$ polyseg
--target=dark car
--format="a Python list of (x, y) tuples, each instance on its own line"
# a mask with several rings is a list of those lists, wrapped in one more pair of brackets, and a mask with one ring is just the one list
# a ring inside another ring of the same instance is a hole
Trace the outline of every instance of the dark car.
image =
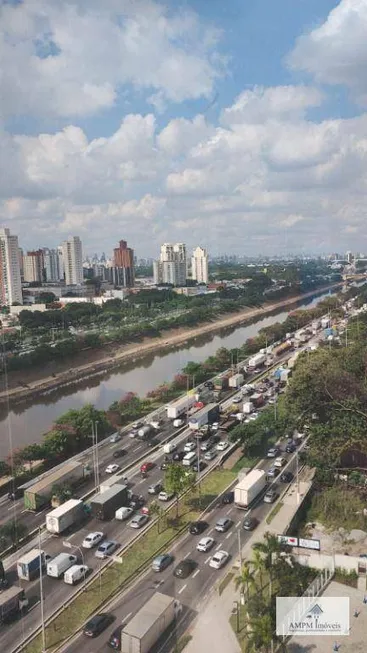
[(119, 458), (125, 456), (127, 454), (127, 450), (123, 449), (117, 449), (117, 450), (113, 452), (113, 458)]
[(14, 501), (22, 497), (23, 496), (23, 492), (21, 489), (17, 488), (15, 488), (15, 489), (9, 492), (8, 495), (7, 494), (9, 500)]
[(160, 443), (160, 441), (156, 439), (147, 439), (146, 442), (147, 446), (150, 447), (154, 447), (159, 445)]
[(233, 492), (228, 492), (223, 495), (221, 501), (222, 504), (225, 505), (232, 503), (233, 503), (234, 499), (234, 492), (232, 491)]
[(280, 481), (284, 483), (289, 483), (293, 480), (294, 476), (293, 473), (289, 472), (290, 471), (286, 471), (282, 473), (280, 477)]
[(295, 443), (293, 441), (288, 443), (287, 444), (285, 448), (286, 453), (294, 453), (294, 452), (296, 449), (297, 448)]
[(108, 645), (112, 648), (116, 650), (120, 650), (121, 648), (121, 633), (123, 629), (124, 625), (120, 625), (113, 631), (108, 641)]
[(86, 624), (83, 631), (84, 635), (92, 638), (97, 636), (111, 624), (113, 620), (113, 616), (107, 613), (100, 613), (91, 618)]
[(249, 516), (245, 518), (243, 522), (243, 526), (244, 530), (249, 531), (251, 531), (255, 529), (259, 522), (257, 518), (250, 516)]
[(207, 527), (208, 523), (204, 521), (195, 521), (197, 522), (192, 522), (189, 527), (189, 533), (194, 535), (198, 535), (202, 533)]
[(203, 470), (207, 467), (207, 463), (206, 463), (203, 461), (199, 461), (192, 466), (193, 471), (197, 472), (201, 472)]
[(279, 468), (273, 466), (269, 468), (267, 472), (267, 476), (270, 478), (274, 478), (278, 475), (280, 471)]
[(175, 568), (173, 572), (173, 575), (178, 578), (182, 578), (183, 579), (188, 577), (193, 571), (197, 566), (197, 563), (193, 560), (189, 559), (185, 559), (180, 562)]
[(144, 497), (136, 495), (137, 494), (131, 494), (130, 499), (129, 506), (135, 510), (136, 510), (143, 506), (145, 502), (145, 501)]
[(267, 458), (276, 458), (281, 452), (279, 448), (280, 447), (273, 447), (269, 449), (267, 453)]
[(164, 459), (160, 465), (160, 469), (163, 470), (167, 469), (168, 467), (172, 462), (173, 461), (169, 459)]
[(178, 451), (174, 452), (172, 457), (173, 461), (178, 462), (180, 462), (184, 457), (186, 455), (185, 452), (181, 451)]

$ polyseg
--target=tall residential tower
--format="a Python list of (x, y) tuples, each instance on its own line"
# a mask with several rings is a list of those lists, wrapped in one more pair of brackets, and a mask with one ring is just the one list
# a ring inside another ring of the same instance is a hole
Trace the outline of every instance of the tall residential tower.
[(23, 304), (19, 255), (18, 236), (10, 234), (10, 230), (6, 228), (0, 228), (0, 303), (3, 305), (11, 305), (16, 303)]
[(208, 257), (206, 249), (199, 246), (194, 249), (192, 258), (191, 259), (191, 273), (192, 279), (196, 280), (198, 284), (199, 283), (208, 284)]
[(62, 243), (62, 254), (66, 285), (81, 285), (83, 282), (83, 271), (82, 244), (80, 238), (77, 236), (72, 236)]

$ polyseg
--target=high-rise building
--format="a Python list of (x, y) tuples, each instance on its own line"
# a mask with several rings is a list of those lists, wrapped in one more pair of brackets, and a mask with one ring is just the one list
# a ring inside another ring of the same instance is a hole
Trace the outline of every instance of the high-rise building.
[(19, 247), (18, 250), (19, 258), (20, 272), (21, 276), (21, 280), (23, 280), (24, 276), (23, 261), (23, 249)]
[(206, 249), (199, 246), (194, 249), (192, 258), (191, 259), (191, 277), (199, 283), (208, 284), (208, 257)]
[(43, 248), (44, 274), (44, 280), (47, 282), (57, 282), (64, 277), (60, 273), (60, 262), (59, 251), (56, 249)]
[(60, 280), (64, 280), (65, 276), (64, 266), (63, 257), (63, 248), (60, 244), (57, 248), (58, 263), (59, 269)]
[(72, 236), (62, 243), (62, 252), (64, 272), (66, 285), (81, 285), (83, 282), (83, 271), (82, 244), (80, 238), (77, 236)]
[(166, 243), (161, 246), (160, 255), (160, 261), (153, 261), (153, 271), (155, 284), (158, 285), (162, 283), (167, 284), (171, 284), (175, 286), (183, 286), (186, 284), (187, 270), (186, 246), (182, 243), (171, 244)]
[(112, 279), (115, 285), (130, 287), (134, 286), (135, 277), (134, 256), (134, 250), (128, 247), (126, 241), (121, 240), (118, 247), (113, 249), (113, 265), (111, 269), (116, 270), (112, 274)]
[(20, 267), (19, 255), (18, 236), (10, 234), (10, 230), (6, 228), (0, 228), (0, 303), (3, 305), (11, 305), (16, 303), (23, 304)]
[(33, 282), (42, 283), (44, 279), (43, 278), (43, 251), (41, 248), (40, 250), (28, 251), (26, 255), (23, 256), (23, 277), (25, 282)]

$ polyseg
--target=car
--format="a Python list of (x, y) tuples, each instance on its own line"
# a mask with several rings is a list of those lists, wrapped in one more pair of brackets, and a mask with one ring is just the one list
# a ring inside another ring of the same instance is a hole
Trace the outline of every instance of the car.
[(193, 471), (197, 472), (201, 472), (202, 471), (207, 467), (207, 463), (206, 463), (203, 461), (199, 461), (195, 463), (194, 464), (192, 467)]
[(223, 451), (228, 448), (229, 444), (229, 442), (227, 441), (220, 441), (216, 446), (216, 450), (219, 451)]
[(226, 532), (232, 525), (232, 520), (226, 517), (221, 517), (223, 518), (218, 519), (215, 525), (215, 530), (219, 532)]
[(213, 422), (211, 426), (211, 427), (213, 431), (217, 431), (218, 430), (220, 425), (219, 422)]
[(104, 533), (102, 532), (90, 532), (84, 539), (82, 543), (82, 547), (88, 549), (90, 549), (98, 545), (104, 537)]
[(271, 488), (265, 493), (264, 498), (264, 502), (267, 503), (272, 503), (276, 500), (277, 494), (275, 489), (273, 488)]
[(234, 502), (234, 491), (224, 493), (221, 499), (221, 504), (226, 505)]
[(163, 571), (172, 563), (173, 559), (172, 555), (168, 554), (162, 554), (155, 557), (152, 562), (152, 570), (155, 572), (159, 572)]
[(159, 445), (160, 445), (160, 441), (156, 439), (152, 438), (153, 439), (149, 439), (145, 440), (146, 443), (148, 447), (155, 447)]
[(197, 566), (197, 564), (194, 560), (190, 559), (184, 559), (176, 566), (173, 572), (173, 575), (178, 578), (184, 579), (188, 577), (193, 571)]
[(185, 420), (178, 418), (174, 420), (173, 419), (173, 424), (174, 428), (179, 428), (185, 425)]
[(121, 433), (114, 433), (110, 438), (109, 442), (113, 444), (113, 443), (117, 443), (123, 437), (119, 434)]
[(119, 458), (125, 456), (127, 453), (128, 452), (124, 449), (118, 449), (113, 452), (113, 457), (115, 458)]
[(210, 461), (216, 457), (217, 456), (217, 452), (214, 450), (208, 450), (210, 451), (206, 451), (205, 455), (204, 453), (204, 458), (206, 461)]
[(106, 467), (105, 472), (108, 474), (113, 474), (120, 470), (120, 466), (118, 464), (114, 463), (115, 464), (111, 464)]
[(297, 446), (295, 442), (293, 441), (287, 443), (285, 449), (286, 453), (294, 453), (294, 451), (296, 451)]
[(273, 447), (269, 449), (267, 453), (267, 458), (276, 458), (280, 452), (280, 449), (277, 447)]
[(209, 562), (209, 566), (215, 569), (221, 569), (227, 562), (229, 558), (229, 553), (223, 550), (218, 550), (212, 557)]
[(198, 535), (202, 533), (208, 526), (208, 523), (204, 521), (200, 520), (198, 521), (192, 522), (189, 526), (189, 533), (194, 535)]
[(133, 430), (134, 431), (130, 431), (128, 435), (129, 438), (134, 439), (136, 436), (137, 438), (137, 431)]
[(155, 467), (154, 463), (150, 461), (147, 461), (141, 465), (140, 470), (141, 473), (146, 473)]
[(278, 468), (281, 468), (286, 464), (287, 460), (283, 457), (279, 456), (281, 457), (277, 457), (274, 462), (274, 466)]
[(173, 492), (169, 492), (162, 490), (158, 495), (158, 500), (166, 502), (170, 501), (174, 496), (174, 494)]
[(185, 452), (183, 451), (175, 451), (173, 454), (172, 459), (174, 462), (178, 462), (182, 461), (185, 455)]
[(213, 438), (211, 437), (208, 438), (208, 439), (203, 442), (202, 443), (200, 446), (200, 450), (204, 452), (204, 451), (208, 451), (214, 444)]
[(236, 397), (232, 399), (232, 403), (237, 404), (241, 403), (242, 399), (243, 401), (242, 397)]
[(187, 453), (191, 452), (191, 451), (195, 450), (196, 446), (197, 446), (195, 442), (191, 441), (187, 441), (184, 447), (184, 452)]
[(136, 510), (140, 508), (144, 505), (145, 501), (145, 498), (141, 495), (139, 495), (131, 493), (129, 497), (129, 507), (130, 507), (134, 510)]
[(146, 424), (142, 421), (138, 421), (138, 422), (133, 423), (132, 427), (133, 428), (131, 429), (136, 431), (143, 427)]
[(243, 526), (244, 530), (249, 531), (251, 531), (255, 529), (259, 522), (258, 519), (254, 517), (249, 515), (249, 516), (245, 518), (243, 522)]
[(88, 637), (92, 638), (97, 636), (111, 624), (113, 620), (113, 616), (106, 613), (99, 613), (91, 618), (86, 624), (83, 630), (83, 634)]
[(159, 467), (161, 469), (159, 470), (164, 470), (168, 468), (168, 467), (172, 462), (171, 460), (167, 459), (165, 460), (163, 460)]
[(133, 517), (133, 519), (129, 522), (129, 526), (132, 528), (138, 529), (144, 526), (149, 520), (149, 516), (145, 514), (138, 514)]
[(101, 543), (95, 553), (95, 557), (97, 558), (104, 559), (111, 555), (115, 552), (119, 545), (116, 541), (111, 540), (107, 540)]
[(293, 480), (294, 476), (292, 472), (288, 471), (284, 471), (280, 476), (280, 481), (284, 483), (289, 483)]
[(108, 645), (113, 649), (121, 651), (121, 634), (124, 627), (124, 625), (119, 625), (112, 633), (108, 641)]
[(162, 490), (163, 486), (161, 482), (157, 482), (149, 486), (148, 491), (148, 493), (153, 495), (158, 494)]
[(212, 537), (205, 537), (201, 538), (196, 547), (197, 550), (201, 552), (206, 552), (210, 550), (213, 546), (215, 541)]
[(274, 466), (273, 466), (269, 468), (267, 472), (267, 476), (271, 478), (274, 478), (279, 474), (280, 470)]
[(160, 428), (161, 424), (162, 423), (160, 419), (155, 419), (151, 421), (150, 424), (154, 429), (158, 430)]
[(254, 412), (249, 415), (249, 417), (250, 421), (254, 421), (258, 418), (259, 414), (258, 412)]

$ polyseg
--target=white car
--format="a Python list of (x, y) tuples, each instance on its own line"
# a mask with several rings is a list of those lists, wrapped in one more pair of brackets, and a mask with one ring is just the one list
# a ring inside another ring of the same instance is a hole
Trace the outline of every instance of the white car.
[(213, 431), (217, 431), (219, 428), (219, 422), (215, 422), (213, 423), (212, 423), (211, 427)]
[(237, 404), (241, 403), (242, 399), (242, 397), (236, 397), (232, 399), (232, 403), (235, 404)]
[(220, 441), (216, 446), (216, 450), (219, 451), (224, 451), (229, 445), (228, 441)]
[(251, 421), (255, 421), (258, 418), (259, 414), (258, 412), (252, 412), (254, 413), (250, 414), (249, 418)]
[(205, 460), (209, 461), (213, 459), (217, 456), (217, 452), (214, 450), (208, 450), (204, 455), (204, 460)]
[(205, 537), (201, 538), (196, 547), (198, 551), (202, 552), (206, 552), (210, 550), (214, 544), (215, 540), (211, 537)]
[(120, 466), (119, 465), (115, 463), (116, 464), (112, 464), (108, 465), (105, 471), (107, 474), (113, 474), (120, 470)]
[(274, 462), (274, 467), (281, 468), (286, 464), (286, 459), (283, 457), (277, 457)]
[(90, 549), (98, 545), (104, 537), (104, 533), (102, 532), (92, 532), (87, 535), (84, 539), (82, 543), (82, 547), (88, 549)]
[(131, 528), (139, 529), (140, 528), (146, 524), (149, 520), (149, 516), (145, 514), (138, 514), (131, 520), (129, 524)]
[(131, 431), (130, 433), (129, 431), (128, 437), (133, 439), (134, 438), (137, 436), (137, 431)]
[(160, 428), (161, 422), (159, 419), (155, 419), (150, 422), (150, 424), (154, 429), (158, 430)]
[(110, 443), (112, 443), (112, 444), (117, 442), (122, 439), (121, 438), (122, 436), (118, 433), (114, 433), (110, 438)]
[(187, 441), (184, 447), (184, 452), (188, 453), (196, 449), (196, 446), (195, 442)]
[(209, 566), (215, 569), (221, 569), (227, 562), (229, 558), (229, 553), (223, 550), (219, 550), (214, 554), (209, 562)]
[(170, 501), (174, 496), (174, 493), (170, 492), (162, 491), (158, 493), (158, 500), (166, 502)]

